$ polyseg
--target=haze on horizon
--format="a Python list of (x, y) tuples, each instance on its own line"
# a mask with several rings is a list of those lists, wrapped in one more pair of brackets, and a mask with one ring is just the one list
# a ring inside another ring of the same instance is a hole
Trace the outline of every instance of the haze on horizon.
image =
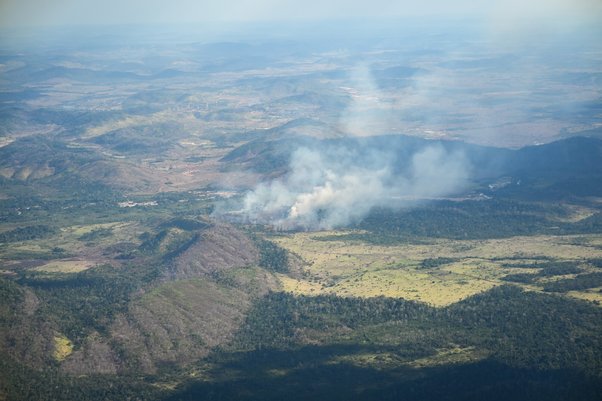
[(575, 26), (602, 21), (602, 2), (595, 0), (536, 0), (529, 2), (514, 0), (485, 2), (474, 0), (461, 0), (453, 2), (442, 0), (428, 0), (418, 3), (407, 1), (375, 0), (370, 2), (355, 0), (350, 1), (336, 0), (325, 2), (317, 0), (287, 0), (283, 1), (269, 0), (236, 0), (212, 1), (175, 0), (168, 2), (153, 0), (103, 0), (60, 0), (49, 2), (42, 0), (5, 0), (0, 3), (0, 28), (11, 28), (45, 26), (132, 24), (175, 24), (213, 22), (260, 22), (322, 20), (354, 18), (367, 19), (417, 17), (441, 17), (462, 18), (469, 17), (483, 20), (491, 25), (513, 29), (529, 20), (529, 25), (538, 20), (538, 24), (553, 23), (556, 28), (562, 25)]
[[(244, 42), (251, 42), (257, 32), (270, 38), (285, 35), (309, 43), (313, 54), (326, 55), (318, 50), (317, 43), (328, 42), (329, 51), (348, 51), (347, 60), (338, 68), (347, 78), (346, 84), (362, 96), (352, 96), (335, 123), (348, 136), (365, 136), (396, 132), (462, 132), (465, 138), (490, 143), (510, 132), (545, 131), (556, 133), (568, 128), (548, 117), (534, 117), (530, 110), (546, 106), (550, 116), (560, 110), (572, 116), (600, 99), (597, 86), (575, 97), (573, 85), (559, 85), (559, 76), (551, 74), (550, 63), (570, 59), (581, 68), (598, 68), (599, 60), (586, 54), (599, 54), (601, 28), (587, 29), (602, 20), (602, 4), (597, 0), (537, 0), (527, 3), (516, 0), (483, 2), (464, 0), (451, 3), (443, 0), (426, 0), (418, 4), (388, 0), (360, 1), (240, 0), (208, 1), (174, 0), (170, 2), (135, 0), (124, 1), (58, 0), (50, 4), (42, 0), (7, 0), (0, 3), (0, 27), (32, 34), (27, 40), (11, 42), (9, 35), (1, 40), (21, 51), (31, 44), (43, 43), (47, 37), (36, 35), (36, 27), (56, 29), (58, 44), (75, 45), (94, 58), (103, 51), (114, 60), (122, 43), (134, 43), (131, 38), (142, 39), (144, 44), (161, 42), (169, 48), (162, 56), (173, 57), (168, 67), (183, 74), (200, 71), (204, 61), (191, 57), (186, 46), (176, 53), (177, 40), (220, 41), (220, 37), (182, 35), (175, 41), (159, 29), (144, 27), (156, 24), (176, 25), (176, 31), (187, 34), (190, 26), (212, 33), (233, 33)], [(363, 149), (369, 157), (360, 159), (340, 145), (329, 153), (323, 149), (307, 149), (292, 155), (289, 177), (254, 187), (236, 210), (256, 221), (284, 228), (329, 229), (346, 226), (363, 218), (374, 206), (399, 205), (398, 198), (422, 199), (453, 195), (468, 185), (471, 167), (462, 155), (434, 147), (423, 149), (413, 157), (410, 168), (396, 172), (393, 155), (378, 149)], [(413, 68), (408, 85), (394, 89), (380, 88), (371, 69), (383, 68), (383, 62), (372, 52), (385, 44), (391, 48), (428, 48), (440, 52), (441, 64), (433, 64), (433, 59), (412, 60), (412, 53), (400, 54), (394, 64)], [(450, 68), (442, 59), (461, 61), (472, 58), (487, 63), (501, 56), (480, 75), (469, 68)], [(461, 109), (472, 125), (458, 130), (456, 109)], [(271, 76), (274, 59), (259, 67), (246, 63), (245, 72), (267, 66), (266, 73)], [(501, 92), (511, 108), (493, 107)], [(271, 54), (277, 52), (277, 43), (269, 40), (264, 44)], [(80, 51), (66, 64), (82, 66)], [(117, 65), (93, 65), (92, 70), (124, 68)], [(125, 38), (113, 24), (128, 25)], [(411, 123), (403, 119), (413, 113), (421, 117)], [(111, 34), (94, 37), (98, 26)], [(505, 66), (498, 65), (508, 53), (513, 57)], [(160, 59), (159, 52), (153, 51), (145, 60)], [(226, 58), (222, 69), (237, 60)], [(183, 63), (187, 65), (186, 71), (177, 70)], [(145, 71), (141, 76), (150, 77), (153, 72)], [(357, 191), (361, 182), (367, 191)], [(131, 54), (131, 49), (124, 48), (122, 54)], [(495, 77), (492, 87), (487, 75)], [(385, 39), (379, 37), (381, 31), (389, 36)], [(584, 35), (570, 33), (590, 30)], [(133, 60), (145, 59), (136, 54)], [(406, 27), (406, 34), (397, 34)]]

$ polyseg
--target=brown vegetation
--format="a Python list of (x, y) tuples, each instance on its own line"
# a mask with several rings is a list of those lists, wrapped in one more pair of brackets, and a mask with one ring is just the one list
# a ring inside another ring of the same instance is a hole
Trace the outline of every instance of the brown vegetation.
[(179, 279), (203, 276), (224, 270), (241, 267), (257, 265), (259, 258), (259, 253), (252, 241), (243, 233), (230, 225), (221, 223), (215, 225), (202, 233), (199, 240), (185, 251), (174, 261), (171, 272), (171, 276)]

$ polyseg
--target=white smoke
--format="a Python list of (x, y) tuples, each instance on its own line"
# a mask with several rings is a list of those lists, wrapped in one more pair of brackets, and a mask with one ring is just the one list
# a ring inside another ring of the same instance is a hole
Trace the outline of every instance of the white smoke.
[(341, 116), (339, 121), (341, 130), (349, 135), (359, 137), (371, 135), (375, 130), (382, 129), (384, 121), (385, 126), (388, 119), (387, 112), (383, 95), (379, 89), (367, 64), (359, 64), (349, 72), (349, 79), (351, 83), (351, 87), (347, 88), (351, 101)]
[(431, 145), (414, 154), (406, 171), (395, 174), (395, 155), (384, 151), (368, 150), (366, 154), (360, 154), (347, 148), (321, 149), (300, 148), (293, 154), (290, 166), (290, 173), (284, 178), (260, 185), (245, 196), (242, 211), (247, 222), (272, 225), (276, 229), (288, 229), (319, 230), (343, 227), (358, 221), (369, 213), (370, 209), (377, 206), (403, 207), (422, 199), (444, 196), (464, 188), (468, 178), (468, 166), (462, 154), (448, 152), (440, 145)]

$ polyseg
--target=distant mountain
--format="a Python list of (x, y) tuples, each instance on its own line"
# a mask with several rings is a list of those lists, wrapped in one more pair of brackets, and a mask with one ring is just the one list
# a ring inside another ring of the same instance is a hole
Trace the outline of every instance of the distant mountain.
[(508, 164), (507, 169), (512, 172), (519, 173), (553, 176), (562, 175), (585, 174), (586, 175), (602, 173), (602, 140), (596, 138), (574, 137), (542, 145), (525, 147), (513, 152), (513, 156)]
[(413, 154), (430, 145), (440, 146), (449, 152), (459, 152), (464, 156), (472, 167), (472, 178), (478, 183), (486, 184), (507, 176), (513, 185), (509, 186), (505, 185), (499, 193), (510, 196), (533, 197), (602, 196), (602, 140), (595, 138), (576, 137), (538, 146), (531, 146), (515, 150), (480, 146), (457, 141), (431, 140), (408, 136), (394, 136), (319, 138), (295, 135), (310, 127), (325, 127), (314, 124), (311, 120), (294, 120), (287, 124), (264, 132), (262, 137), (245, 144), (233, 150), (220, 160), (230, 169), (235, 165), (262, 173), (285, 173), (292, 153), (301, 146), (320, 150), (341, 148), (361, 154), (369, 150), (395, 156), (394, 167), (400, 171), (409, 168)]
[(88, 149), (77, 147), (70, 147), (66, 143), (41, 136), (33, 136), (20, 139), (0, 149), (0, 170), (5, 178), (10, 178), (20, 180), (36, 179), (77, 170), (83, 165), (101, 160), (103, 157), (99, 154)]
[(602, 196), (602, 140), (595, 138), (575, 137), (543, 145), (526, 147), (512, 152), (509, 157), (504, 163), (503, 170), (504, 174), (514, 177), (516, 182), (521, 184), (504, 188), (503, 193), (514, 196), (559, 199), (571, 196)]
[(75, 193), (81, 194), (87, 192), (107, 191), (111, 188), (116, 190), (127, 189), (141, 189), (157, 178), (137, 166), (120, 159), (111, 158), (93, 149), (42, 136), (31, 136), (17, 140), (6, 146), (0, 148), (0, 178), (4, 179), (4, 185), (23, 184), (28, 185), (31, 191), (44, 193), (48, 191), (57, 194), (63, 193), (66, 197)]
[(80, 81), (99, 82), (119, 80), (138, 80), (143, 78), (135, 73), (119, 71), (96, 70), (84, 68), (74, 68), (59, 66), (49, 66), (33, 71), (28, 67), (12, 70), (6, 76), (22, 80), (27, 80), (31, 82), (43, 81), (51, 79), (58, 79), (62, 78)]

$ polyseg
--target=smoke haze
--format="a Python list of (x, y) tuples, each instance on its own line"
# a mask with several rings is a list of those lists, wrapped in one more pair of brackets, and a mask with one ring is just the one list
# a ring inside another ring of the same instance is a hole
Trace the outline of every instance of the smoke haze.
[(385, 141), (366, 146), (358, 145), (356, 138), (373, 135), (373, 127), (378, 125), (377, 120), (387, 120), (387, 110), (383, 111), (380, 92), (368, 66), (363, 64), (351, 70), (349, 76), (350, 103), (342, 114), (339, 126), (350, 136), (347, 140), (322, 145), (319, 149), (315, 147), (302, 147), (292, 152), (288, 174), (282, 178), (261, 184), (247, 194), (238, 209), (243, 221), (270, 225), (279, 230), (322, 230), (347, 226), (359, 221), (369, 213), (372, 208), (380, 206), (393, 207), (406, 207), (423, 199), (449, 195), (464, 188), (468, 182), (470, 167), (462, 153), (447, 151), (442, 145), (434, 143), (410, 154), (396, 150)]

